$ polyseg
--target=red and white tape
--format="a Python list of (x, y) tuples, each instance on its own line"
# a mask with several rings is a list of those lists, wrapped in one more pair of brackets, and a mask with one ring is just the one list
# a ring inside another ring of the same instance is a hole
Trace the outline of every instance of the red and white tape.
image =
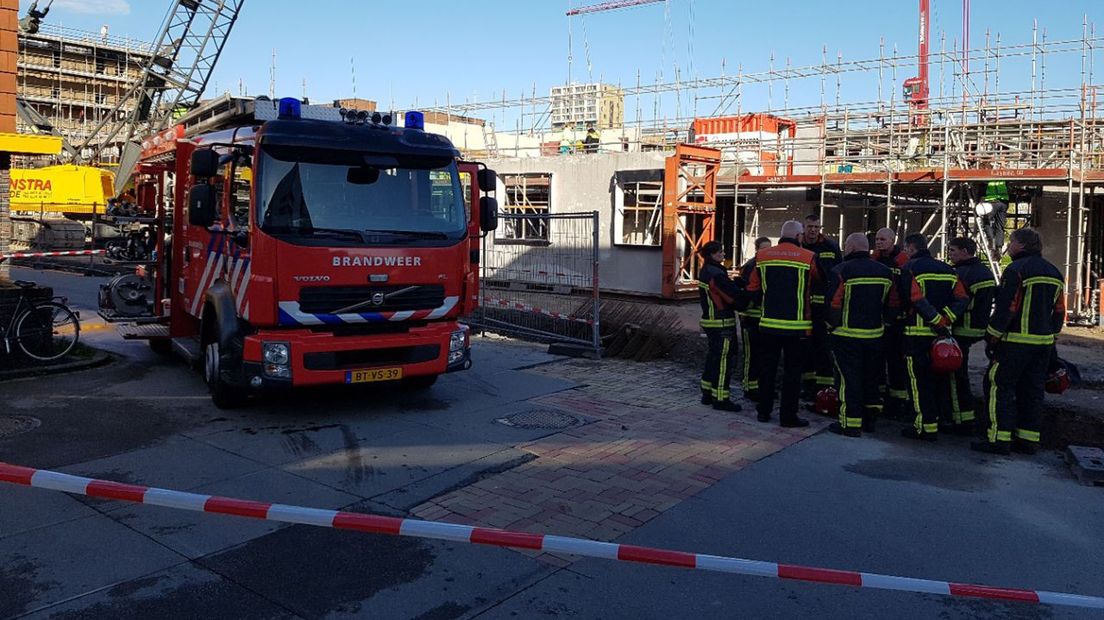
[(67, 251), (27, 252), (17, 252), (0, 254), (0, 260), (11, 259), (70, 256), (86, 256), (103, 254), (105, 250), (69, 250)]
[(553, 318), (581, 323), (589, 325), (593, 325), (593, 320), (573, 316), (536, 307), (501, 299), (487, 297), (483, 299), (486, 303), (515, 310), (539, 314)]
[(1104, 597), (1034, 590), (1005, 588), (802, 566), (596, 541), (584, 539), (501, 530), (446, 523), (260, 502), (119, 483), (0, 463), (0, 481), (94, 497), (140, 503), (178, 509), (381, 534), (433, 539), (525, 549), (603, 559), (652, 564), (763, 577), (960, 597), (967, 597), (1086, 608), (1104, 609)]

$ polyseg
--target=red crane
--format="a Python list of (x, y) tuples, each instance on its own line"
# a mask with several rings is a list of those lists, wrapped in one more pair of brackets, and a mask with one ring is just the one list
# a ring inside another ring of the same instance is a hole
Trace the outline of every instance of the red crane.
[(619, 9), (665, 1), (666, 0), (617, 0), (588, 6), (581, 7), (567, 11), (566, 15), (570, 17), (576, 15)]
[[(918, 76), (909, 78), (903, 83), (905, 96), (908, 103), (914, 110), (919, 111), (927, 110), (929, 102), (929, 49), (930, 27), (930, 0), (919, 0), (919, 29)], [(927, 124), (927, 114), (918, 114), (913, 123), (919, 125)]]

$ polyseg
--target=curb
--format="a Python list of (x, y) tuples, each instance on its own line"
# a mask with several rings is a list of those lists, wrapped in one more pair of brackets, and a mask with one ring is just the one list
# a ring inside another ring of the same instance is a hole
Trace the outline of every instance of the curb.
[(29, 377), (59, 374), (84, 370), (99, 367), (107, 364), (114, 360), (113, 355), (97, 349), (92, 358), (87, 360), (74, 361), (48, 366), (37, 366), (4, 370), (0, 370), (0, 381), (4, 381)]
[(787, 564), (558, 536), (478, 527), (452, 523), (303, 507), (200, 494), (120, 483), (25, 467), (0, 462), (0, 482), (88, 496), (201, 512), (369, 533), (421, 538), (565, 554), (616, 561), (657, 565), (769, 578), (946, 596), (1097, 609), (1104, 609), (1104, 597), (1070, 593), (999, 587)]

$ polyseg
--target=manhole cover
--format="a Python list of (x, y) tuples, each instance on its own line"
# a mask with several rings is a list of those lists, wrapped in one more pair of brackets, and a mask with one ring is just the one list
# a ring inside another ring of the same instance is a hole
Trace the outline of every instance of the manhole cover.
[(583, 420), (578, 417), (560, 411), (550, 410), (530, 410), (494, 420), (497, 422), (512, 427), (526, 429), (565, 429), (583, 424)]
[(41, 422), (36, 418), (25, 416), (0, 416), (0, 438), (10, 437), (30, 431), (40, 426)]

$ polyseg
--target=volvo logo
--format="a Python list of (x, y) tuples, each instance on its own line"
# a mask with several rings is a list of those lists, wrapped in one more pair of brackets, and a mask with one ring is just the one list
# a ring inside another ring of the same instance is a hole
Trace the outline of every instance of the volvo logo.
[(385, 294), (377, 292), (372, 294), (371, 299), (372, 304), (378, 306), (383, 304), (385, 300)]
[(297, 282), (327, 282), (331, 280), (330, 276), (326, 275), (297, 275), (293, 276), (293, 280)]

